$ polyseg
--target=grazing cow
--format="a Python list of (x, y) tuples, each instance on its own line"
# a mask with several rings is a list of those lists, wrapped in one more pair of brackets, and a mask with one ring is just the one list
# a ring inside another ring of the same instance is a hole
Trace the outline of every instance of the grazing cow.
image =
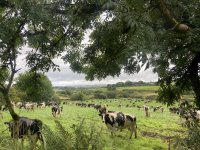
[(161, 107), (160, 109), (163, 114), (164, 111), (164, 107)]
[(136, 127), (137, 129), (136, 121), (136, 117), (134, 116), (128, 115), (130, 114), (125, 114), (121, 112), (110, 112), (106, 113), (101, 113), (98, 115), (102, 116), (103, 123), (104, 121), (106, 125), (110, 130), (111, 128), (111, 132), (112, 136), (115, 130), (115, 128), (120, 129), (125, 129), (125, 128), (130, 130), (131, 131), (130, 140), (132, 137), (134, 131), (135, 133), (135, 138), (137, 138), (137, 134)]
[(58, 105), (54, 105), (53, 107), (52, 105), (52, 113), (53, 117), (55, 117), (59, 115), (61, 118), (61, 113), (63, 109), (63, 107), (59, 107)]
[(22, 102), (17, 102), (16, 105), (17, 109), (18, 107), (19, 109), (22, 104)]
[(17, 139), (22, 139), (23, 142), (24, 138), (24, 137), (29, 135), (31, 138), (32, 146), (36, 146), (35, 145), (38, 140), (41, 140), (43, 143), (43, 140), (41, 132), (42, 125), (42, 121), (35, 119), (31, 119), (24, 117), (20, 117), (18, 121), (16, 121), (4, 122), (4, 124), (8, 125), (9, 130), (11, 133), (11, 137)]
[(101, 105), (95, 104), (94, 107), (97, 111), (101, 108)]
[(40, 103), (36, 106), (40, 108), (45, 108), (46, 107), (46, 103), (44, 102)]
[(26, 110), (30, 110), (34, 111), (34, 104), (32, 103), (26, 103), (25, 106), (24, 106)]
[(150, 108), (148, 106), (144, 106), (145, 115), (146, 117), (150, 117), (150, 113), (149, 110)]

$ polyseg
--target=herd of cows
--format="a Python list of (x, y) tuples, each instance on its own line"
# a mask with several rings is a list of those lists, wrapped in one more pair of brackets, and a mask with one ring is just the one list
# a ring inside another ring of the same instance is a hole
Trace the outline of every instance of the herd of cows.
[[(126, 129), (130, 130), (130, 138), (132, 138), (133, 132), (136, 139), (137, 137), (137, 121), (136, 116), (128, 114), (121, 112), (109, 111), (108, 109), (108, 105), (103, 104), (98, 104), (86, 103), (78, 102), (74, 104), (78, 107), (92, 107), (97, 110), (102, 119), (102, 122), (106, 125), (108, 129), (110, 129), (112, 135), (114, 134), (116, 130), (119, 130)], [(20, 117), (18, 121), (15, 121), (5, 122), (6, 126), (7, 124), (12, 138), (22, 139), (23, 140), (25, 136), (29, 133), (33, 136), (34, 142), (37, 142), (39, 140), (43, 142), (43, 140), (41, 132), (42, 125), (42, 121), (35, 119), (31, 119), (24, 117)], [(51, 107), (51, 112), (53, 117), (57, 117), (62, 115), (61, 114), (63, 110), (63, 106), (60, 105), (60, 103), (53, 102), (49, 102), (35, 103), (27, 102), (25, 103), (20, 102), (16, 103), (12, 103), (13, 107), (17, 107), (20, 110), (24, 109), (25, 110), (29, 110), (34, 111), (35, 107), (40, 108)], [(172, 107), (168, 109), (172, 113), (177, 114), (186, 119), (186, 121), (190, 120), (195, 121), (200, 121), (200, 110), (196, 110), (198, 109), (192, 107), (188, 102), (183, 102), (177, 107)], [(133, 106), (135, 107), (139, 110), (142, 108), (146, 117), (150, 117), (150, 113), (152, 109), (153, 112), (159, 111), (162, 112), (164, 111), (164, 107), (160, 106), (149, 106), (145, 104), (142, 106)], [(1, 106), (0, 108), (0, 112), (6, 110), (5, 106)], [(68, 103), (63, 101), (62, 105), (67, 105)], [(118, 107), (123, 107), (120, 105), (118, 105)]]

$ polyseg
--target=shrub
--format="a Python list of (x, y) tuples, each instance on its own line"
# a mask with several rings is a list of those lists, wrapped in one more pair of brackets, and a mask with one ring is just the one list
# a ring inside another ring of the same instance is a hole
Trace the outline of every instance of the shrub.
[(120, 93), (118, 96), (118, 98), (129, 98), (130, 97), (128, 93)]
[(81, 101), (85, 100), (84, 99), (84, 94), (81, 92), (77, 92), (79, 93), (75, 93), (70, 96), (70, 99), (76, 101), (76, 100)]
[(104, 94), (96, 93), (94, 95), (95, 100), (96, 99), (106, 99), (106, 96)]
[(188, 133), (188, 135), (187, 136), (183, 138), (179, 137), (176, 138), (176, 141), (174, 145), (175, 149), (182, 150), (184, 149), (197, 150), (200, 148), (200, 125), (197, 123), (193, 123), (193, 126), (189, 128)]
[(116, 93), (114, 92), (108, 92), (107, 94), (107, 98), (112, 99), (116, 98)]
[(49, 127), (47, 126), (46, 126), (44, 134), (45, 143), (45, 149), (50, 150), (58, 149), (61, 150), (102, 150), (103, 148), (103, 142), (101, 138), (101, 130), (99, 130), (93, 125), (91, 125), (89, 129), (86, 126), (83, 119), (80, 123), (71, 127), (73, 131), (71, 133), (65, 130), (64, 128), (59, 121), (55, 121), (56, 125), (56, 132), (51, 131)]
[(103, 93), (102, 91), (95, 91), (94, 96), (95, 99), (106, 99), (106, 97)]

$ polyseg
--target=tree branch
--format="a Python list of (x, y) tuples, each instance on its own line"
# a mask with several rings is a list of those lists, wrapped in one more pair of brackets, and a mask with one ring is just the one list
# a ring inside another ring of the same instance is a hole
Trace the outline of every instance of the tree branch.
[(10, 3), (9, 1), (5, 0), (1, 0), (0, 3), (0, 7), (14, 7), (15, 5)]
[(167, 7), (167, 5), (164, 0), (155, 0), (156, 4), (157, 4), (160, 11), (163, 15), (169, 24), (170, 23), (173, 27), (172, 26), (171, 30), (183, 33), (185, 33), (190, 30), (189, 26), (188, 26), (185, 24), (178, 22), (174, 17), (171, 12)]
[(8, 48), (9, 54), (9, 64), (11, 68), (10, 67), (11, 71), (11, 75), (9, 79), (8, 85), (7, 85), (6, 89), (8, 92), (12, 84), (14, 77), (14, 76), (16, 72), (16, 59), (15, 52), (16, 54), (15, 49), (15, 44), (17, 37), (18, 39), (18, 35), (21, 31), (21, 29), (24, 25), (25, 23), (25, 19), (24, 21), (22, 21), (18, 28), (17, 29), (17, 30), (13, 36), (13, 37), (10, 42), (10, 48)]
[(6, 90), (3, 84), (1, 82), (0, 84), (0, 91), (2, 92)]

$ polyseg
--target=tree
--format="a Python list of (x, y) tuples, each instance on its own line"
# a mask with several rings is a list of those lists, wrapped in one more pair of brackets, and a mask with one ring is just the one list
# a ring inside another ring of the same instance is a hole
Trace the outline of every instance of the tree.
[[(26, 61), (31, 70), (35, 72), (39, 71), (44, 72), (58, 69), (58, 65), (54, 64), (52, 59), (61, 55), (67, 49), (67, 54), (63, 59), (71, 64), (71, 69), (79, 73), (86, 73), (86, 79), (94, 80), (94, 78), (101, 79), (110, 76), (119, 76), (122, 70), (129, 74), (137, 73), (144, 65), (146, 69), (150, 66), (155, 68), (154, 71), (158, 73), (162, 90), (164, 85), (169, 91), (174, 84), (179, 91), (173, 99), (179, 98), (181, 93), (189, 87), (192, 87), (196, 95), (196, 104), (200, 108), (200, 93), (198, 92), (200, 88), (198, 72), (200, 67), (198, 66), (199, 60), (199, 12), (198, 7), (200, 2), (196, 0), (192, 1), (164, 0), (126, 0), (122, 1), (108, 0), (103, 0), (99, 1), (93, 0), (77, 0), (73, 1), (69, 0), (33, 0), (28, 1), (24, 0), (1, 0), (0, 5), (0, 71), (8, 72), (8, 76), (5, 76), (6, 81), (1, 79), (0, 85), (0, 89), (11, 115), (14, 120), (17, 120), (19, 116), (15, 113), (10, 102), (9, 94), (15, 74), (20, 70), (17, 67), (16, 59), (24, 45), (28, 45), (31, 49), (27, 53)], [(90, 45), (80, 45), (88, 28), (92, 30)], [(171, 64), (176, 67), (171, 69)], [(103, 20), (101, 16), (105, 16)], [(171, 81), (168, 77), (172, 77)], [(177, 80), (185, 82), (179, 82)]]
[[(1, 0), (0, 5), (0, 91), (4, 97), (3, 100), (6, 104), (13, 119), (18, 120), (19, 116), (15, 112), (12, 107), (9, 95), (15, 75), (21, 68), (17, 68), (17, 64), (16, 59), (21, 53), (23, 46), (27, 46), (32, 49), (27, 51), (26, 62), (31, 71), (36, 72), (46, 72), (51, 69), (55, 70), (60, 68), (53, 62), (53, 58), (60, 56), (63, 51), (69, 46), (73, 47), (82, 40), (83, 35), (78, 33), (82, 31), (82, 29), (78, 27), (83, 24), (81, 20), (82, 17), (78, 15), (79, 5), (75, 5), (73, 1), (59, 0), (55, 0), (51, 1), (47, 0), (29, 0), (31, 1), (23, 0), (14, 0), (10, 1), (6, 0)], [(87, 24), (87, 20), (83, 23)]]
[[(199, 75), (200, 51), (199, 47), (200, 39), (200, 21), (199, 10), (200, 2), (196, 0), (195, 1), (161, 0), (129, 0), (119, 1), (112, 0), (105, 2), (104, 0), (98, 7), (93, 3), (88, 1), (87, 6), (93, 6), (92, 13), (86, 14), (91, 17), (93, 13), (104, 15), (104, 19), (88, 18), (91, 19), (93, 32), (90, 35), (91, 44), (81, 47), (71, 48), (63, 59), (70, 64), (71, 69), (75, 72), (86, 74), (86, 79), (93, 80), (96, 78), (100, 80), (108, 76), (119, 76), (122, 70), (126, 73), (131, 74), (139, 72), (142, 68), (147, 69), (152, 66), (154, 71), (158, 74), (160, 87), (159, 94), (159, 100), (169, 105), (180, 99), (180, 96), (189, 89), (192, 88), (195, 94), (195, 100), (196, 104), (200, 109), (200, 80)], [(84, 14), (84, 10), (80, 10), (79, 13)]]
[(124, 86), (124, 82), (117, 82), (116, 85), (116, 87), (123, 87)]
[(54, 95), (54, 91), (51, 82), (48, 78), (48, 77), (40, 73), (41, 74), (37, 73), (37, 74), (30, 72), (25, 72), (25, 73), (18, 75), (20, 76), (16, 79), (16, 83), (15, 86), (19, 91), (23, 91), (25, 94), (23, 101), (28, 101), (37, 102), (48, 101), (52, 100), (52, 99)]
[(116, 86), (113, 84), (107, 84), (107, 90), (110, 91), (115, 91), (116, 90)]
[(84, 94), (82, 92), (79, 92), (72, 94), (70, 97), (71, 100), (74, 100), (77, 101), (75, 100), (82, 101), (84, 100)]
[(134, 83), (130, 81), (127, 81), (123, 84), (126, 86), (132, 86), (133, 84)]

